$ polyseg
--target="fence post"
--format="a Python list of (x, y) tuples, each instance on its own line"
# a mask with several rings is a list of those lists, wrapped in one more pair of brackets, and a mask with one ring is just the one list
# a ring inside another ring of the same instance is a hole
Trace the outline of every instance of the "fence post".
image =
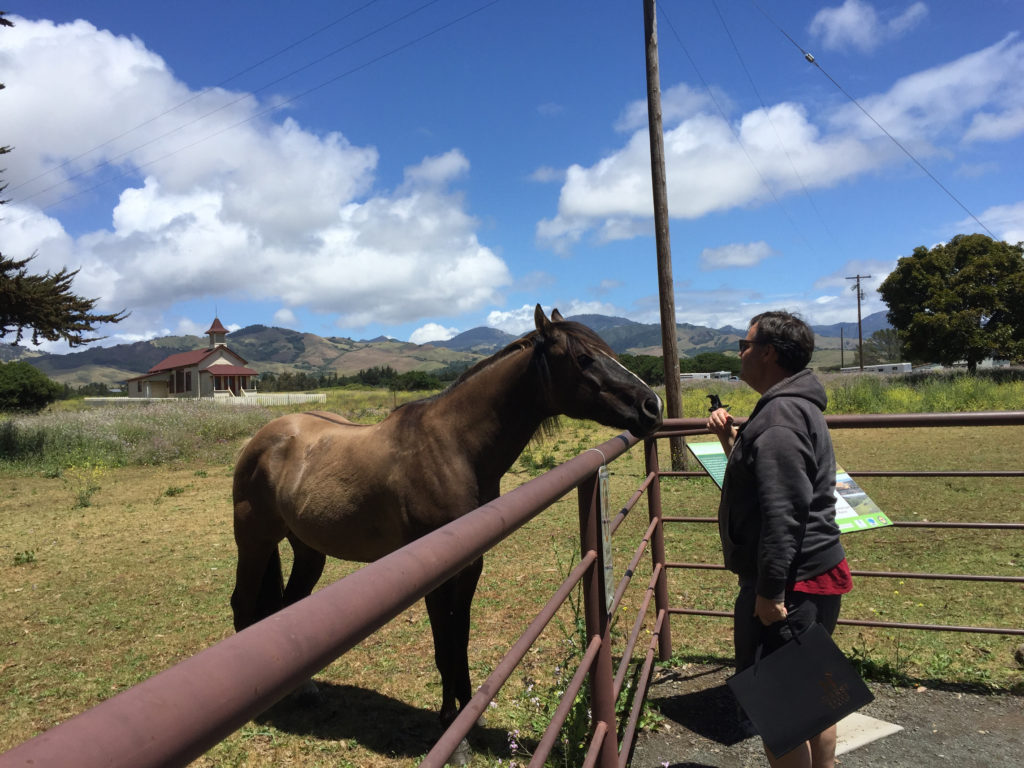
[(661, 480), (656, 438), (652, 437), (645, 440), (645, 454), (646, 470), (648, 474), (655, 473), (655, 477), (648, 487), (649, 520), (659, 520), (652, 534), (651, 546), (652, 568), (656, 568), (660, 565), (661, 570), (655, 586), (655, 604), (657, 613), (665, 612), (665, 616), (659, 636), (659, 659), (664, 662), (672, 656), (671, 626), (668, 611), (669, 607), (664, 536), (664, 528), (662, 520), (661, 489)]
[(604, 556), (599, 505), (599, 486), (597, 474), (594, 473), (578, 487), (578, 502), (580, 522), (581, 551), (584, 555), (591, 550), (597, 552), (597, 558), (582, 579), (586, 628), (588, 641), (596, 635), (601, 638), (601, 646), (589, 673), (593, 729), (602, 721), (606, 725), (596, 764), (600, 768), (618, 768), (617, 724), (615, 710), (614, 682), (611, 653), (610, 624), (606, 601), (606, 586), (604, 582)]

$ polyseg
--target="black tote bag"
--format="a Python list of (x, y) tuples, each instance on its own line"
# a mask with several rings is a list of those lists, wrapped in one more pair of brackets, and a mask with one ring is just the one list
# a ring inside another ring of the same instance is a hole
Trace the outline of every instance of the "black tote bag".
[(828, 632), (820, 623), (814, 622), (808, 629), (762, 659), (760, 646), (754, 665), (729, 678), (727, 684), (773, 754), (777, 756), (783, 755), (873, 700), (873, 696), (852, 665), (832, 640)]

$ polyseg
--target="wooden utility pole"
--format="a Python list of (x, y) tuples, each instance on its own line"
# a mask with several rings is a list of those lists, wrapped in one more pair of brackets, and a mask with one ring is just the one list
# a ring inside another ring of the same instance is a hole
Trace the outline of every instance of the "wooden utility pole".
[(857, 296), (858, 324), (858, 349), (859, 367), (862, 372), (864, 368), (863, 359), (863, 346), (861, 320), (861, 300), (864, 296), (860, 286), (861, 279), (866, 279), (871, 277), (871, 275), (862, 275), (858, 274), (851, 277), (847, 277), (848, 280), (856, 280), (856, 285), (854, 286)]
[[(660, 93), (655, 0), (644, 0), (644, 14), (647, 90), (654, 218), (656, 244), (661, 328), (666, 394), (666, 415), (670, 418), (682, 418), (680, 373), (677, 342), (667, 192)], [(673, 469), (678, 470), (686, 467), (685, 442), (683, 438), (669, 438)]]

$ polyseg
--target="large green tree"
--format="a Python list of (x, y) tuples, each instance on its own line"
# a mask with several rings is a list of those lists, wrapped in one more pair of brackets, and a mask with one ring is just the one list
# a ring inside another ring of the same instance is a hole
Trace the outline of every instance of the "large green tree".
[(894, 363), (902, 361), (902, 342), (897, 331), (892, 328), (885, 328), (874, 332), (871, 336), (864, 340), (864, 364)]
[(889, 309), (887, 317), (902, 339), (904, 357), (916, 362), (935, 362), (948, 365), (964, 360), (972, 373), (979, 362), (989, 356), (1024, 361), (1024, 244), (1011, 245), (980, 234), (961, 235), (932, 248), (916, 247), (911, 256), (900, 258), (895, 269), (878, 288)]
[[(106, 314), (93, 312), (98, 300), (83, 298), (74, 294), (71, 289), (77, 270), (71, 271), (64, 268), (55, 273), (29, 274), (27, 266), (34, 256), (19, 260), (6, 257), (0, 252), (0, 339), (13, 333), (15, 345), (21, 342), (26, 330), (30, 330), (33, 344), (38, 344), (43, 340), (56, 341), (62, 339), (74, 348), (102, 337), (90, 336), (101, 323), (117, 323), (128, 315), (124, 312)], [(0, 10), (0, 27), (9, 27), (14, 25)], [(0, 155), (7, 154), (13, 148), (0, 145)], [(0, 195), (8, 185), (0, 180)], [(9, 201), (0, 198), (0, 206)], [(5, 86), (0, 82), (0, 91)]]

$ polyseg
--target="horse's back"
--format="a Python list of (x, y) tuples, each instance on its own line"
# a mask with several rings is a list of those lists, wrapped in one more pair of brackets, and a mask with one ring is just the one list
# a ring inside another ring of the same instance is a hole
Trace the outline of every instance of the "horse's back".
[(258, 535), (280, 538), (290, 531), (316, 550), (349, 560), (371, 560), (407, 542), (408, 532), (400, 516), (394, 514), (390, 479), (382, 477), (379, 468), (389, 466), (375, 455), (376, 429), (374, 425), (359, 425), (327, 411), (285, 415), (267, 424), (252, 437), (236, 464), (233, 489), (236, 535), (240, 529), (260, 531)]
[(276, 484), (284, 473), (304, 468), (313, 447), (325, 440), (344, 442), (345, 434), (354, 436), (367, 427), (352, 422), (336, 414), (323, 411), (314, 411), (282, 416), (271, 421), (258, 430), (245, 447), (236, 463), (235, 476), (236, 502), (238, 491), (243, 490), (246, 479), (260, 473), (269, 475), (268, 480)]

